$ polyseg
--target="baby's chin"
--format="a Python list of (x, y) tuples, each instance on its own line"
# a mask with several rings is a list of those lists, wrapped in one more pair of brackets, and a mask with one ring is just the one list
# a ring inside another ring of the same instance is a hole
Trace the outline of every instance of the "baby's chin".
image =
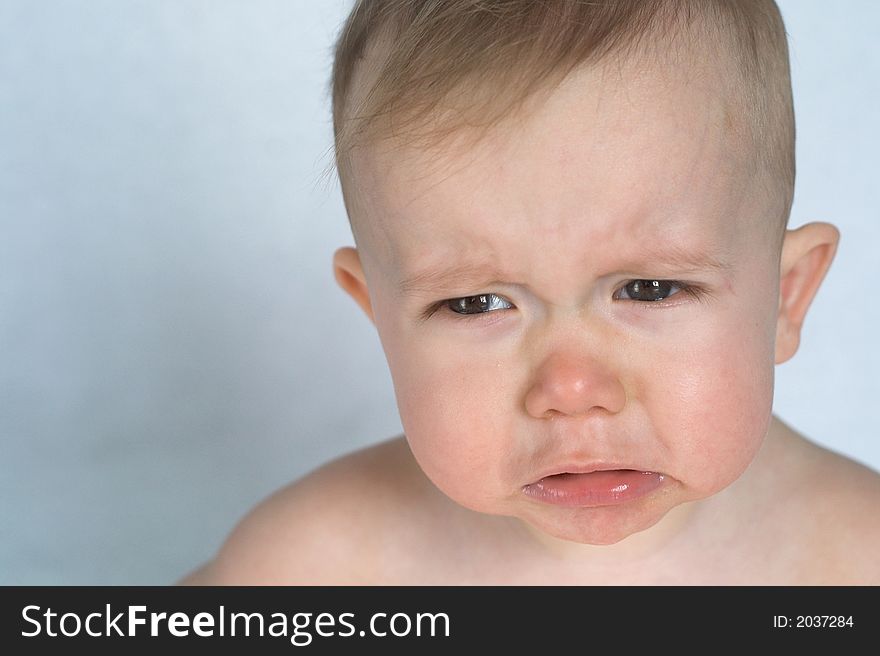
[(533, 530), (556, 539), (592, 546), (607, 546), (616, 544), (631, 536), (655, 526), (666, 514), (654, 513), (648, 516), (642, 515), (638, 517), (620, 517), (619, 508), (583, 508), (577, 513), (569, 512), (569, 517), (559, 518), (539, 517), (521, 517)]
[(557, 539), (586, 545), (607, 546), (616, 544), (630, 537), (652, 528), (652, 536), (645, 534), (641, 537), (662, 542), (672, 538), (679, 530), (689, 514), (689, 510), (675, 494), (659, 494), (648, 498), (617, 505), (589, 507), (530, 506), (519, 507), (515, 515), (529, 526), (532, 530)]

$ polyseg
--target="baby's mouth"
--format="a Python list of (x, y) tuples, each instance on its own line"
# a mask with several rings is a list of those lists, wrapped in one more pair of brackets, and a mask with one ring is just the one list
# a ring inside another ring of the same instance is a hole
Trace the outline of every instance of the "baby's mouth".
[(537, 481), (523, 487), (523, 493), (529, 497), (553, 505), (581, 507), (592, 507), (617, 505), (646, 496), (661, 486), (665, 479), (665, 475), (654, 472), (629, 469), (613, 469), (580, 473), (564, 472), (544, 477)]

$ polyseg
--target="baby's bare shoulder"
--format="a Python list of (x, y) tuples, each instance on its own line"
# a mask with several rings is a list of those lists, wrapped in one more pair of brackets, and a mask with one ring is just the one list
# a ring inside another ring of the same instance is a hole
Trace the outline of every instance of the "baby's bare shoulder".
[(214, 560), (184, 579), (181, 583), (220, 585), (251, 585), (368, 584), (377, 580), (382, 561), (379, 555), (386, 551), (385, 536), (396, 534), (391, 526), (419, 494), (420, 481), (413, 469), (412, 457), (403, 438), (396, 438), (336, 459), (273, 494), (252, 510), (233, 530)]
[(801, 510), (809, 519), (809, 534), (816, 570), (813, 574), (820, 583), (864, 585), (880, 585), (880, 560), (876, 557), (880, 544), (880, 474), (858, 462), (816, 446), (817, 450), (813, 463), (802, 478), (801, 485), (804, 492)]

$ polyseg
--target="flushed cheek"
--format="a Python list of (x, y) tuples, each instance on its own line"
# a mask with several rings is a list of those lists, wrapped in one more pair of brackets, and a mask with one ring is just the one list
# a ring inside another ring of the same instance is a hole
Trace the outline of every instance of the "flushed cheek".
[(498, 497), (507, 494), (503, 473), (505, 461), (515, 452), (512, 413), (507, 410), (510, 396), (491, 362), (486, 362), (477, 354), (472, 358), (462, 358), (461, 354), (435, 352), (413, 355), (412, 366), (399, 367), (392, 372), (401, 420), (410, 447), (421, 468), (437, 487), (460, 504), (478, 511), (495, 511)]
[(773, 396), (773, 373), (772, 355), (759, 337), (721, 331), (702, 347), (696, 346), (691, 352), (687, 364), (665, 378), (669, 382), (658, 395), (667, 395), (667, 404), (661, 413), (657, 428), (671, 446), (678, 476), (696, 499), (721, 490), (740, 476), (754, 458), (766, 434), (770, 421)]

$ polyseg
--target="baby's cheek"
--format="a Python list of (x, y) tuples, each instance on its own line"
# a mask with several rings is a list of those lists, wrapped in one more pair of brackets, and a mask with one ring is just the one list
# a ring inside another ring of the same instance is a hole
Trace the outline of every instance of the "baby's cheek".
[(395, 313), (386, 311), (383, 294), (377, 294), (375, 300), (377, 326), (389, 366), (402, 426), (410, 448), (421, 469), (439, 489), (460, 503), (473, 507), (468, 501), (473, 497), (481, 497), (481, 489), (489, 478), (487, 473), (493, 465), (492, 443), (487, 427), (491, 422), (491, 408), (498, 407), (492, 392), (491, 378), (497, 375), (492, 366), (485, 363), (478, 353), (468, 354), (453, 342), (436, 339), (424, 334), (414, 335)]
[(492, 497), (504, 459), (504, 446), (498, 443), (498, 436), (511, 434), (510, 427), (497, 425), (505, 416), (496, 409), (506, 407), (499, 396), (502, 392), (494, 367), (481, 363), (479, 358), (469, 361), (448, 353), (446, 359), (436, 352), (417, 361), (413, 359), (413, 366), (393, 374), (401, 420), (410, 447), (419, 465), (436, 486), (459, 503), (476, 510), (487, 510), (486, 504)]
[(664, 426), (659, 428), (676, 451), (675, 461), (678, 471), (673, 474), (701, 496), (715, 493), (730, 484), (744, 472), (761, 446), (770, 422), (773, 396), (773, 362), (761, 340), (743, 341), (743, 336), (724, 333), (720, 339), (708, 341), (706, 346), (693, 350), (688, 365), (669, 377), (674, 403), (667, 409)]

